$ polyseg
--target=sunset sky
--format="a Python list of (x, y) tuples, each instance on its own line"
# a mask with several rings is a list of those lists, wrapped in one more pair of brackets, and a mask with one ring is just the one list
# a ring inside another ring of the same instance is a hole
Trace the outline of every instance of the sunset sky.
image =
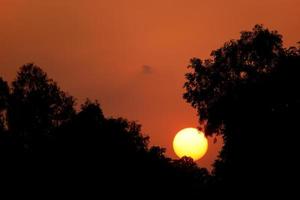
[[(300, 39), (300, 0), (256, 0), (252, 1), (232, 0), (105, 0), (0, 0), (0, 76), (11, 82), (21, 64), (33, 62), (41, 67), (65, 90), (77, 98), (78, 103), (82, 103), (85, 98), (98, 99), (106, 116), (123, 117), (137, 121), (143, 125), (143, 132), (151, 137), (151, 145), (158, 145), (167, 148), (167, 155), (175, 158), (172, 148), (172, 140), (176, 133), (184, 127), (196, 127), (198, 119), (194, 110), (182, 99), (184, 78), (190, 58), (195, 57), (208, 58), (211, 51), (219, 47), (226, 41), (237, 38), (241, 30), (249, 30), (257, 23), (263, 24), (268, 28), (278, 30), (284, 37), (285, 46), (295, 45)], [(208, 154), (198, 162), (202, 166), (208, 167), (215, 158), (222, 143), (218, 141), (215, 145), (210, 138)]]

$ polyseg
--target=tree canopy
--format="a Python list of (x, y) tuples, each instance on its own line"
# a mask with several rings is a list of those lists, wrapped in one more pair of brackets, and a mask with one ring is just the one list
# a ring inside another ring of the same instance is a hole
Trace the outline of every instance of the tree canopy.
[[(291, 183), (290, 178), (297, 174), (295, 157), (297, 150), (295, 141), (290, 141), (288, 137), (296, 137), (300, 131), (297, 126), (299, 107), (300, 109), (299, 86), (300, 47), (283, 48), (282, 36), (275, 31), (271, 31), (261, 25), (256, 25), (252, 31), (242, 31), (239, 39), (230, 41), (211, 53), (212, 58), (204, 61), (193, 57), (189, 66), (191, 72), (186, 74), (186, 78), (184, 99), (197, 109), (200, 123), (204, 128), (207, 135), (221, 134), (224, 140), (224, 146), (218, 159), (215, 163), (214, 175), (223, 184), (235, 188), (242, 185), (246, 188), (245, 184), (256, 183), (255, 189), (262, 188), (267, 184), (273, 189), (281, 186), (285, 183)], [(288, 170), (293, 175), (286, 175)]]
[(116, 194), (130, 197), (177, 198), (226, 196), (231, 197), (238, 191), (256, 195), (261, 192), (283, 191), (283, 187), (288, 186), (288, 195), (295, 191), (293, 182), (299, 180), (298, 147), (300, 100), (299, 96), (300, 88), (300, 47), (284, 48), (281, 34), (276, 31), (272, 31), (258, 24), (250, 31), (242, 31), (239, 39), (230, 41), (211, 53), (211, 58), (203, 61), (198, 58), (193, 58), (188, 67), (191, 71), (186, 74), (184, 99), (198, 111), (200, 125), (208, 136), (218, 134), (223, 137), (224, 146), (215, 162), (212, 174), (200, 167), (190, 158), (186, 157), (176, 160), (166, 157), (164, 148), (157, 146), (149, 146), (150, 138), (142, 132), (141, 125), (123, 118), (106, 117), (99, 103), (88, 99), (79, 107), (75, 108), (75, 98), (65, 92), (39, 67), (33, 64), (27, 64), (21, 67), (11, 85), (0, 77), (0, 153), (2, 157), (1, 172), (5, 172), (1, 178), (8, 185), (13, 184), (16, 189), (18, 184), (34, 193), (42, 191), (46, 194), (63, 192), (67, 194), (73, 193), (77, 198), (80, 193), (86, 198), (87, 194), (96, 195), (109, 194), (111, 198)]
[[(73, 97), (61, 90), (57, 84), (39, 67), (33, 64), (26, 64), (20, 68), (15, 80), (10, 85), (0, 77), (0, 153), (8, 159), (3, 159), (7, 180), (23, 183), (21, 185), (29, 185), (36, 190), (40, 190), (48, 192), (57, 192), (62, 189), (66, 194), (70, 189), (74, 191), (89, 191), (95, 195), (99, 190), (103, 194), (113, 189), (117, 191), (124, 191), (129, 197), (138, 196), (143, 192), (152, 192), (154, 196), (162, 194), (173, 196), (172, 191), (177, 188), (177, 195), (187, 195), (185, 190), (181, 191), (182, 188), (188, 188), (190, 194), (196, 194), (197, 189), (206, 184), (209, 175), (207, 169), (199, 168), (189, 157), (181, 160), (173, 160), (165, 156), (165, 149), (158, 146), (149, 147), (149, 137), (142, 134), (141, 125), (123, 118), (106, 118), (98, 102), (87, 99), (77, 110), (75, 106), (75, 101)], [(40, 184), (32, 185), (25, 180), (30, 180)]]

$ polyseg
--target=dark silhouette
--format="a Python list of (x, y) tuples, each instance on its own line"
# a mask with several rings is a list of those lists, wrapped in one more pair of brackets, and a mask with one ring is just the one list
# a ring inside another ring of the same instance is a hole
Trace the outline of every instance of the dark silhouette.
[(4, 112), (7, 107), (7, 103), (9, 94), (9, 88), (6, 82), (0, 77), (0, 90), (1, 94), (0, 99), (0, 133), (2, 134), (4, 132), (5, 128), (5, 114)]
[(300, 70), (300, 48), (292, 47), (287, 49), (283, 47), (282, 36), (275, 31), (270, 31), (261, 25), (256, 25), (251, 32), (246, 31), (241, 33), (240, 39), (227, 42), (223, 47), (212, 52), (212, 59), (203, 61), (197, 58), (191, 59), (191, 73), (186, 74), (187, 81), (185, 84), (186, 92), (183, 97), (198, 111), (200, 124), (204, 127), (207, 135), (222, 134), (224, 141), (224, 147), (214, 165), (214, 174), (217, 189), (226, 189), (229, 194), (234, 194), (236, 190), (242, 191), (251, 194), (256, 194), (260, 191), (265, 193), (284, 192), (287, 196), (291, 192), (296, 193), (294, 180), (299, 180), (298, 137), (300, 131), (298, 125), (300, 106), (299, 94), (300, 90), (299, 74)]
[[(242, 32), (240, 39), (228, 42), (222, 47), (212, 52), (212, 59), (202, 61), (197, 58), (191, 59), (191, 73), (186, 74), (187, 81), (184, 86), (186, 90), (183, 98), (198, 110), (200, 126), (207, 135), (221, 134), (224, 140), (224, 146), (214, 165), (213, 173), (209, 174), (207, 170), (196, 165), (191, 158), (185, 157), (176, 161), (165, 156), (165, 149), (157, 146), (149, 147), (149, 138), (141, 133), (141, 125), (122, 118), (106, 118), (98, 102), (88, 100), (76, 111), (74, 98), (61, 90), (55, 82), (40, 68), (32, 64), (23, 65), (11, 85), (0, 78), (0, 129), (1, 183), (18, 193), (23, 190), (29, 194), (58, 195), (64, 197), (88, 198), (93, 196), (111, 199), (116, 196), (146, 198), (158, 198), (165, 197), (169, 199), (176, 197), (232, 197), (243, 191), (247, 196), (285, 191), (285, 198), (294, 191), (294, 182), (299, 180), (298, 147), (299, 140), (298, 115), (300, 109), (299, 86), (300, 48), (292, 47), (287, 49), (282, 46), (282, 37), (275, 31), (271, 31), (257, 24), (252, 31)], [(282, 189), (287, 185), (290, 193)]]
[[(141, 193), (149, 195), (188, 196), (196, 194), (202, 185), (207, 185), (208, 173), (206, 169), (199, 168), (190, 158), (183, 158), (179, 160), (172, 160), (164, 155), (165, 149), (156, 146), (148, 147), (149, 137), (141, 135), (141, 125), (121, 118), (105, 118), (98, 102), (86, 101), (81, 107), (79, 111), (75, 110), (73, 97), (60, 90), (56, 83), (50, 79), (42, 69), (32, 64), (22, 66), (10, 88), (4, 80), (0, 79), (0, 145), (1, 155), (5, 155), (3, 169), (6, 173), (6, 180), (2, 176), (2, 181), (12, 182), (15, 189), (17, 184), (34, 194), (38, 191), (50, 194), (61, 192), (65, 194), (81, 195), (98, 195), (102, 196), (107, 193), (110, 197), (121, 194), (130, 197), (139, 197)], [(34, 183), (29, 183), (28, 179)]]

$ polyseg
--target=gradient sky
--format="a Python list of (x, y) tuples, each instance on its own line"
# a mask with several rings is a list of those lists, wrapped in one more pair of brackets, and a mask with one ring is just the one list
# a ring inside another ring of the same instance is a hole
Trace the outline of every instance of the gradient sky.
[[(300, 0), (256, 0), (252, 1), (240, 0), (138, 0), (0, 0), (0, 75), (11, 82), (19, 66), (32, 61), (43, 68), (51, 78), (57, 81), (62, 88), (77, 98), (80, 104), (85, 98), (98, 99), (106, 116), (120, 116), (140, 122), (143, 126), (143, 132), (150, 136), (152, 145), (159, 145), (167, 148), (167, 155), (175, 157), (172, 148), (172, 140), (177, 131), (183, 128), (197, 125), (197, 119), (196, 112), (182, 99), (184, 76), (190, 58), (195, 57), (208, 58), (211, 51), (221, 46), (224, 42), (238, 37), (241, 30), (249, 30), (258, 22), (271, 29), (275, 29), (284, 35), (285, 45), (295, 45), (300, 39)], [(198, 164), (208, 167), (215, 158), (222, 144), (220, 140), (213, 145), (210, 138), (209, 152)]]

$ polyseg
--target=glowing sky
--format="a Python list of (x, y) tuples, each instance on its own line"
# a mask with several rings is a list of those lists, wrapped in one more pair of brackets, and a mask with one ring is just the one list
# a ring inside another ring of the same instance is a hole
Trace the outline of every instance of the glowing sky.
[[(106, 116), (122, 116), (132, 120), (136, 120), (143, 125), (143, 131), (151, 137), (151, 144), (167, 147), (167, 154), (174, 157), (172, 149), (172, 140), (178, 130), (183, 128), (197, 125), (197, 119), (195, 111), (182, 99), (184, 75), (187, 71), (186, 67), (190, 58), (195, 57), (207, 58), (212, 50), (217, 48), (230, 39), (237, 38), (241, 30), (250, 30), (255, 23), (260, 23), (283, 34), (286, 45), (295, 45), (300, 39), (300, 0), (255, 0), (251, 1), (237, 0), (125, 0), (0, 0), (0, 75), (11, 82), (19, 66), (25, 63), (33, 62), (42, 67), (65, 90), (76, 97), (80, 103), (87, 97), (99, 100)], [(212, 144), (210, 139), (208, 154), (198, 163), (207, 167), (216, 156), (221, 143)]]

